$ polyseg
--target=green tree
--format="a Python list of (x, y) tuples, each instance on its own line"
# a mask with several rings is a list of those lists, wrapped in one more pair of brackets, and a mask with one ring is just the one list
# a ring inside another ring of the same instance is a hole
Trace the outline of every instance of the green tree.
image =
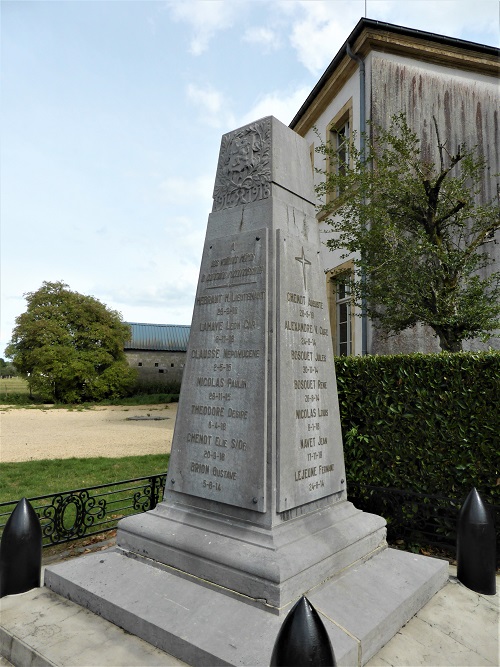
[(349, 158), (342, 160), (329, 145), (323, 143), (317, 150), (325, 156), (326, 168), (318, 171), (325, 177), (316, 190), (325, 203), (320, 207), (334, 233), (327, 244), (330, 248), (343, 250), (344, 259), (354, 253), (355, 273), (352, 288), (358, 305), (364, 304), (367, 314), (385, 335), (396, 334), (420, 322), (432, 328), (443, 350), (459, 351), (464, 340), (480, 336), (486, 340), (500, 325), (500, 272), (487, 274), (486, 268), (492, 263), (487, 242), (499, 227), (498, 190), (495, 198), (485, 203), (482, 193), (488, 166), (475, 150), (460, 145), (453, 154), (440, 139), (438, 125), (434, 118), (436, 163), (426, 159), (419, 139), (408, 125), (405, 113), (394, 115), (388, 128), (372, 125), (370, 136), (365, 133), (365, 155), (355, 146), (355, 135), (349, 141)]
[(6, 361), (2, 358), (0, 358), (0, 377), (9, 377), (18, 375), (17, 371), (15, 367), (12, 362)]
[(26, 312), (17, 317), (12, 339), (5, 352), (13, 361), (21, 376), (28, 380), (30, 391), (51, 397), (53, 401), (69, 403), (118, 397), (129, 392), (135, 382), (136, 372), (128, 366), (124, 352), (124, 345), (130, 336), (130, 327), (123, 323), (119, 313), (110, 309), (93, 297), (73, 292), (64, 282), (44, 282), (41, 288), (25, 295), (28, 304)]

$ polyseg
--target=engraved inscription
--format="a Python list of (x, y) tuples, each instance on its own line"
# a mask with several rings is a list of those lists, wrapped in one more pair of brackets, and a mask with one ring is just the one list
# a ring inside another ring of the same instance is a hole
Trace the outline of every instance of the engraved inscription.
[(282, 413), (278, 433), (279, 478), (278, 507), (280, 512), (313, 502), (340, 489), (340, 471), (342, 462), (340, 436), (337, 444), (340, 448), (336, 451), (334, 439), (328, 440), (326, 433), (338, 434), (340, 430), (335, 426), (338, 418), (331, 400), (332, 392), (328, 391), (329, 383), (328, 378), (332, 371), (333, 359), (324, 290), (321, 290), (323, 275), (317, 252), (304, 242), (288, 237), (279, 244), (284, 253), (280, 257), (279, 290), (280, 294), (278, 327), (281, 332), (278, 385), (285, 393), (290, 386), (293, 390), (289, 399), (294, 409)]
[(304, 247), (302, 245), (302, 252), (301, 256), (297, 257), (295, 257), (295, 260), (299, 262), (302, 266), (303, 279), (304, 285), (304, 290), (307, 290), (307, 286), (306, 267), (311, 266), (311, 262), (306, 258), (304, 251)]
[[(171, 459), (178, 468), (169, 472), (176, 481), (174, 490), (257, 511), (265, 511), (264, 476), (265, 452), (259, 434), (263, 432), (266, 409), (261, 388), (265, 384), (267, 356), (266, 345), (267, 292), (266, 271), (266, 230), (259, 231), (213, 241), (205, 248), (195, 305), (188, 356), (182, 386), (189, 387), (190, 400), (179, 405), (174, 441), (176, 456)], [(246, 279), (252, 280), (250, 290)]]

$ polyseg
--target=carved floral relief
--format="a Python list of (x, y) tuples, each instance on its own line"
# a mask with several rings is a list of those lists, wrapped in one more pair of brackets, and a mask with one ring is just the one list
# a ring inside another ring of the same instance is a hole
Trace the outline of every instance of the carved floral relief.
[(271, 192), (271, 168), (270, 161), (271, 139), (271, 122), (270, 117), (246, 126), (232, 133), (223, 136), (214, 189), (214, 199), (213, 212), (257, 201), (269, 197)]

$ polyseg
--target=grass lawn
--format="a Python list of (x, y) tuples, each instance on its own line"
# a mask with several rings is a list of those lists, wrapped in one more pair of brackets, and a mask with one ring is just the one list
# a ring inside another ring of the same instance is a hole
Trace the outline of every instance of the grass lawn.
[(59, 492), (82, 488), (161, 473), (167, 471), (169, 454), (158, 454), (118, 458), (112, 459), (103, 457), (83, 459), (78, 458), (32, 461), (0, 464), (0, 502), (7, 502), (17, 500), (23, 497), (29, 498)]
[(13, 394), (29, 394), (28, 383), (23, 379), (19, 377), (13, 377), (11, 378), (0, 378), (0, 398), (4, 395)]
[(96, 406), (131, 406), (150, 405), (174, 402), (178, 401), (179, 397), (179, 393), (165, 393), (143, 394), (139, 393), (132, 396), (114, 399), (107, 399), (97, 402), (90, 402), (74, 404), (59, 403), (51, 404), (49, 398), (40, 396), (36, 396), (30, 397), (28, 387), (26, 382), (20, 378), (5, 378), (0, 380), (0, 406), (4, 405), (10, 408), (15, 407), (21, 408), (46, 409), (49, 407), (52, 409), (76, 409), (80, 410), (91, 409)]

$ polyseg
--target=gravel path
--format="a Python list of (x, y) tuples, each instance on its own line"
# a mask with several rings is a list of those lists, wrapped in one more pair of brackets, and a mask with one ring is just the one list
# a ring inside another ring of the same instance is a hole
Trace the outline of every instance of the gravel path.
[(53, 409), (18, 409), (0, 408), (0, 462), (6, 462), (77, 457), (115, 457), (146, 454), (158, 454), (170, 452), (178, 403), (173, 404), (128, 407), (120, 406), (79, 410)]

